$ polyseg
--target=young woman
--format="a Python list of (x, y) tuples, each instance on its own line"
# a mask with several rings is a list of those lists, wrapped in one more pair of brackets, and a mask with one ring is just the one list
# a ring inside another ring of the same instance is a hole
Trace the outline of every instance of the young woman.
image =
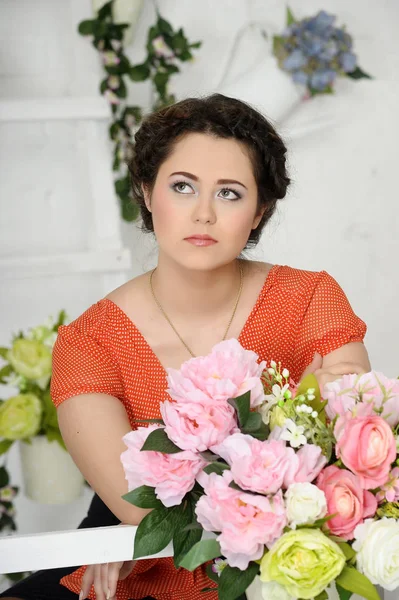
[[(166, 367), (178, 368), (189, 357), (208, 354), (215, 344), (226, 338), (237, 338), (243, 346), (256, 352), (262, 360), (280, 360), (298, 381), (306, 369), (315, 372), (321, 385), (344, 374), (371, 370), (363, 342), (366, 326), (353, 312), (342, 289), (330, 275), (260, 262), (249, 262), (239, 257), (244, 249), (256, 244), (279, 199), (284, 198), (289, 181), (286, 169), (286, 147), (272, 126), (258, 111), (239, 101), (216, 94), (202, 99), (187, 99), (147, 117), (136, 135), (134, 153), (130, 166), (134, 196), (141, 209), (144, 230), (155, 233), (160, 253), (157, 268), (129, 281), (95, 304), (70, 325), (61, 328), (54, 352), (52, 398), (58, 409), (60, 427), (67, 447), (79, 468), (96, 493), (89, 516), (81, 526), (96, 526), (121, 523), (137, 525), (147, 512), (120, 499), (128, 489), (119, 457), (125, 448), (121, 438), (142, 419), (159, 417), (159, 406), (166, 396)], [(36, 574), (2, 595), (9, 598), (74, 599), (82, 589), (85, 598), (94, 583), (89, 598), (181, 600), (199, 600), (209, 581), (201, 568), (194, 573), (174, 568), (172, 559), (153, 559), (124, 564), (101, 565)], [(216, 594), (207, 594), (209, 600), (215, 600)]]

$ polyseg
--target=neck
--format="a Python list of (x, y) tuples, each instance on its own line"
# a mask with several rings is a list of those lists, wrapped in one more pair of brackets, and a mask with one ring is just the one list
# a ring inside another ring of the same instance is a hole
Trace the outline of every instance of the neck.
[(239, 261), (235, 260), (228, 264), (212, 270), (198, 270), (187, 269), (165, 258), (160, 255), (157, 267), (153, 277), (153, 286), (156, 297), (170, 318), (177, 315), (184, 317), (208, 318), (227, 311), (234, 305), (240, 285), (240, 276)]

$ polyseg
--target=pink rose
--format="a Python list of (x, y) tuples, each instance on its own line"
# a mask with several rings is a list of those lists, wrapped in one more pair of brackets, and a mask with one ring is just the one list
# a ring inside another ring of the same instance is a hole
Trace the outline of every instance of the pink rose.
[(220, 544), (222, 554), (226, 557), (230, 566), (245, 570), (251, 560), (256, 560), (262, 557), (265, 545), (269, 547), (281, 536), (287, 523), (285, 508), (281, 490), (272, 497), (249, 494), (230, 488), (229, 484), (232, 480), (232, 473), (226, 470), (222, 476), (211, 474), (205, 482), (205, 495), (200, 498), (195, 509), (198, 521), (206, 531), (220, 532), (217, 538)]
[(367, 403), (371, 403), (374, 408), (382, 411), (381, 416), (388, 422), (391, 427), (395, 427), (399, 422), (399, 380), (395, 379), (390, 379), (381, 373), (373, 371), (360, 375), (344, 375), (341, 379), (325, 385), (323, 394), (328, 403), (326, 407), (327, 416), (332, 420), (338, 415), (342, 416), (347, 410), (352, 411), (356, 404), (360, 402)]
[(244, 489), (265, 494), (272, 494), (277, 492), (282, 486), (285, 477), (292, 477), (298, 465), (294, 450), (286, 445), (284, 441), (271, 440), (261, 441), (251, 436), (240, 433), (236, 433), (228, 437), (219, 445), (212, 448), (214, 452), (222, 457), (231, 467), (231, 473), (235, 482)]
[(238, 397), (248, 391), (251, 391), (251, 407), (255, 407), (263, 403), (264, 393), (261, 378), (266, 362), (257, 363), (258, 357), (256, 353), (244, 349), (236, 339), (230, 339), (215, 345), (210, 354), (204, 357), (193, 358), (185, 362), (179, 370), (173, 369), (168, 369), (168, 392), (173, 399), (180, 402), (187, 401), (205, 401), (205, 396), (212, 402), (225, 402), (230, 398)]
[(296, 462), (294, 471), (289, 471), (284, 479), (284, 487), (287, 488), (293, 483), (313, 482), (327, 462), (327, 458), (323, 455), (320, 447), (312, 444), (305, 444), (295, 455)]
[(180, 504), (185, 494), (193, 488), (197, 475), (206, 463), (201, 457), (189, 451), (182, 452), (175, 454), (168, 454), (152, 451), (140, 451), (149, 434), (159, 426), (152, 424), (148, 427), (141, 427), (124, 435), (123, 440), (128, 449), (121, 454), (121, 461), (124, 469), (129, 491), (144, 485), (154, 487), (157, 498), (167, 507)]
[(388, 481), (382, 486), (380, 491), (376, 494), (377, 501), (380, 503), (385, 501), (392, 502), (399, 502), (399, 467), (394, 467), (390, 473)]
[(220, 443), (229, 435), (238, 430), (234, 408), (227, 403), (173, 402), (167, 400), (161, 403), (160, 410), (165, 426), (165, 430), (169, 438), (181, 449), (202, 452)]
[(374, 516), (377, 508), (377, 501), (375, 497), (371, 492), (361, 489), (359, 478), (348, 470), (339, 468), (333, 465), (324, 469), (320, 474), (317, 480), (317, 485), (325, 494), (327, 500), (328, 514), (336, 514), (337, 515), (325, 523), (332, 533), (346, 540), (350, 540), (354, 538), (354, 531), (357, 525), (363, 522), (364, 519)]
[(342, 461), (346, 467), (359, 476), (360, 485), (365, 489), (374, 489), (384, 484), (388, 480), (391, 463), (396, 459), (396, 441), (391, 429), (387, 422), (381, 417), (374, 414), (372, 406), (364, 403), (359, 403), (353, 412), (347, 412), (337, 420), (334, 430), (334, 434), (337, 441), (336, 446), (336, 454)]

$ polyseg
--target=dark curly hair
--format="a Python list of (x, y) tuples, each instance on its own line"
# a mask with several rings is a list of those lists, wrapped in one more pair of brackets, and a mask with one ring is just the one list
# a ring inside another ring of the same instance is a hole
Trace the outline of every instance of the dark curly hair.
[(246, 247), (256, 246), (265, 225), (273, 215), (278, 200), (284, 198), (290, 181), (286, 169), (286, 148), (282, 140), (273, 127), (264, 116), (245, 102), (219, 94), (213, 94), (203, 98), (189, 98), (154, 112), (145, 118), (135, 136), (135, 144), (132, 150), (132, 157), (128, 165), (130, 173), (134, 201), (140, 206), (142, 221), (142, 230), (149, 232), (154, 232), (151, 212), (146, 208), (142, 186), (151, 193), (161, 164), (166, 160), (173, 150), (175, 144), (185, 135), (191, 133), (202, 133), (221, 138), (229, 138), (237, 140), (245, 145), (253, 166), (254, 175), (258, 190), (258, 209), (265, 208), (263, 216), (257, 228), (251, 231)]

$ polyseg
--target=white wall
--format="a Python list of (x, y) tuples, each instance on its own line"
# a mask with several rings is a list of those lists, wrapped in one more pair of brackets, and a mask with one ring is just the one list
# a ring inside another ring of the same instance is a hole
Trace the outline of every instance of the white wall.
[[(399, 291), (397, 272), (399, 223), (396, 213), (396, 193), (399, 84), (398, 1), (344, 0), (290, 0), (294, 13), (302, 17), (323, 8), (337, 14), (355, 38), (361, 65), (376, 77), (372, 82), (341, 81), (335, 94), (299, 104), (288, 80), (276, 69), (258, 27), (242, 30), (250, 22), (259, 22), (272, 34), (284, 26), (285, 3), (280, 0), (184, 0), (163, 0), (159, 3), (162, 14), (176, 26), (182, 26), (190, 39), (204, 42), (193, 63), (185, 64), (172, 86), (178, 97), (219, 89), (255, 102), (274, 120), (282, 119), (281, 107), (294, 107), (279, 125), (290, 147), (290, 165), (294, 183), (253, 257), (313, 270), (326, 269), (341, 283), (358, 314), (369, 324), (367, 343), (374, 367), (392, 376), (399, 375), (399, 358), (396, 346), (399, 330), (397, 311)], [(93, 199), (86, 168), (88, 159), (82, 121), (0, 123), (0, 260), (33, 255), (49, 257), (56, 252), (83, 251), (93, 247)], [(0, 0), (0, 99), (28, 98), (96, 97), (100, 72), (94, 48), (75, 32), (78, 21), (90, 15), (90, 0)], [(12, 331), (35, 324), (64, 306), (73, 318), (103, 295), (114, 279), (86, 272), (59, 276), (3, 280), (0, 298), (0, 344), (7, 344)], [(88, 498), (65, 510), (35, 507), (23, 498), (19, 502), (21, 531), (69, 527), (80, 520)], [(151, 239), (140, 233), (135, 225), (121, 224), (123, 243), (132, 248), (131, 276), (150, 268), (157, 257)], [(147, 31), (154, 18), (153, 2), (146, 0), (130, 55), (134, 62), (142, 60)], [(132, 100), (139, 105), (150, 101), (148, 83), (132, 85)], [(233, 64), (226, 74), (226, 66), (236, 48)], [(109, 187), (109, 203), (115, 208), (116, 202)], [(105, 128), (99, 136), (106, 149)], [(14, 456), (15, 474), (18, 479), (17, 460)], [(235, 36), (242, 29), (239, 41)]]

